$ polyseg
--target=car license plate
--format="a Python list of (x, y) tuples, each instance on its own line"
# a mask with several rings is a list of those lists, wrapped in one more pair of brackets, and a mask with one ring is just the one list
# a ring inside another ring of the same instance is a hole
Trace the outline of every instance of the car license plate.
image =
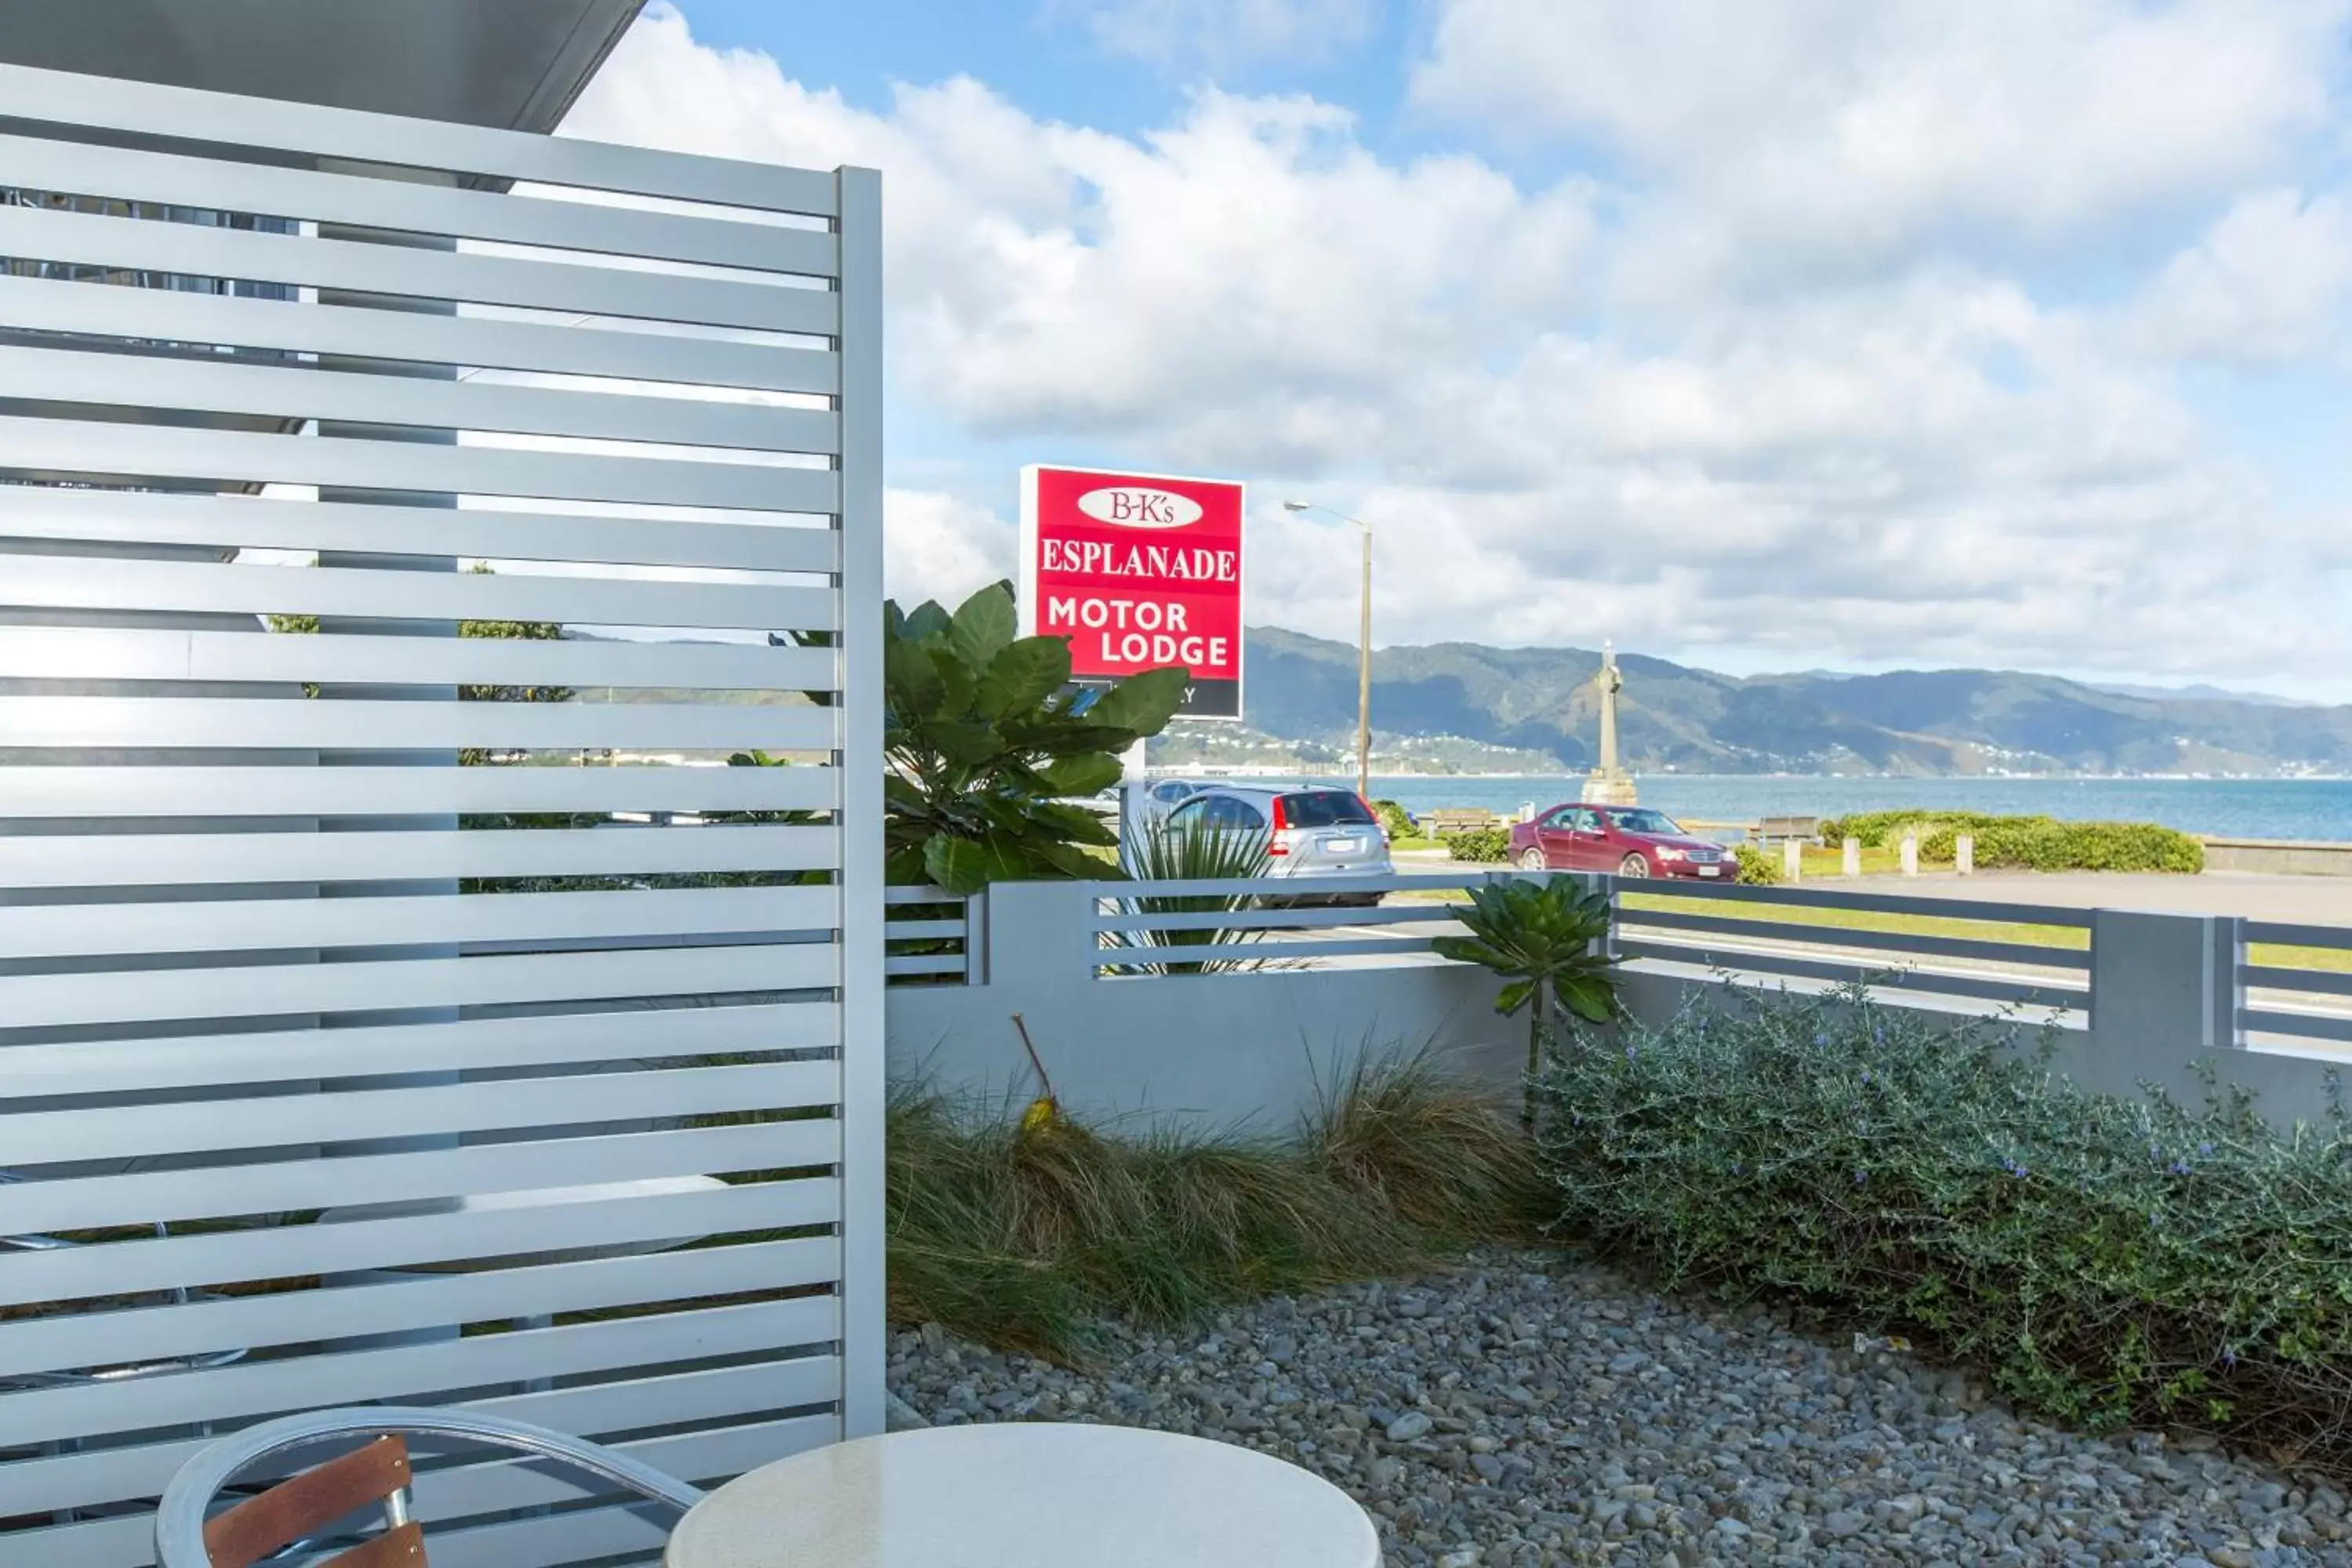
[(1363, 847), (1363, 842), (1360, 837), (1326, 839), (1322, 845), (1327, 853), (1338, 855), (1350, 855), (1360, 852)]
[(1720, 864), (1706, 864), (1698, 866), (1696, 869), (1699, 876), (1705, 878), (1719, 877), (1722, 870)]

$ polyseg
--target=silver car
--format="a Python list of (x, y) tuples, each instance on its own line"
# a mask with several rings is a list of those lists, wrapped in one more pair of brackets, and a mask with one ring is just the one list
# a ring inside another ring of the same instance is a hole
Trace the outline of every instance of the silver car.
[[(1193, 789), (1165, 818), (1169, 828), (1261, 833), (1266, 835), (1270, 876), (1298, 879), (1391, 874), (1393, 870), (1387, 840), (1377, 817), (1363, 800), (1350, 790), (1328, 786), (1269, 787), (1208, 785)], [(1336, 895), (1340, 901), (1378, 903), (1377, 893)]]

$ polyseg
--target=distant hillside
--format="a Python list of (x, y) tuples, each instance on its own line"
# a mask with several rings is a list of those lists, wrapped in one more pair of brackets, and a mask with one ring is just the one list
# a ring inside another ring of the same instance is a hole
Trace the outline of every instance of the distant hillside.
[[(1812, 673), (1738, 679), (1633, 654), (1622, 654), (1621, 746), (1636, 771), (1962, 773), (2352, 773), (2352, 707), (2287, 706), (2255, 697), (2125, 694), (2049, 676), (1991, 670), (1905, 671), (1863, 677)], [(1570, 772), (1591, 767), (1598, 736), (1591, 685), (1600, 654), (1579, 648), (1510, 649), (1450, 643), (1376, 650), (1372, 716), (1383, 752), (1437, 737), (1549, 758)], [(1251, 728), (1265, 735), (1343, 749), (1352, 744), (1358, 681), (1354, 647), (1276, 628), (1257, 627), (1245, 634), (1246, 700)]]

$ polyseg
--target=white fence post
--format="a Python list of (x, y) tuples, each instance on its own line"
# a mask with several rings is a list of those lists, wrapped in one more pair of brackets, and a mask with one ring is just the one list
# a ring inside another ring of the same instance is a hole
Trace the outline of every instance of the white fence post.
[(1795, 837), (1790, 837), (1783, 842), (1783, 868), (1786, 880), (1793, 884), (1801, 880), (1802, 862), (1802, 842)]
[(1843, 838), (1842, 847), (1842, 873), (1848, 878), (1857, 878), (1861, 875), (1862, 868), (1861, 846), (1858, 838), (1850, 836)]
[(1974, 868), (1974, 841), (1971, 834), (1962, 833), (1955, 837), (1955, 861), (1956, 874), (1961, 876), (1972, 875)]
[(1901, 874), (1906, 877), (1916, 877), (1919, 872), (1918, 844), (1916, 833), (1906, 830), (1900, 842), (1899, 858)]

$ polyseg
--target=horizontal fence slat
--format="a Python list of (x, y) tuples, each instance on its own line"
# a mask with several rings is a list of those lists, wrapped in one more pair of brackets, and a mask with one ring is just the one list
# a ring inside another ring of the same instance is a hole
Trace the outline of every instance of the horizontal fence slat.
[(2062, 983), (1950, 973), (1916, 968), (1893, 968), (1809, 959), (1783, 953), (1716, 950), (1662, 942), (1623, 941), (1617, 945), (1622, 959), (1645, 959), (1717, 969), (1734, 973), (1820, 980), (1836, 983), (1864, 982), (1874, 987), (1895, 988), (2013, 1004), (2077, 1005), (2088, 1002), (2088, 989)]
[(0, 276), (0, 318), (13, 329), (418, 363), (796, 395), (830, 395), (838, 391), (838, 358), (830, 351), (587, 326), (498, 320), (473, 313), (451, 315), (113, 286), (85, 280)]
[(1670, 888), (1654, 879), (1609, 879), (1620, 897), (1688, 899), (1760, 905), (1833, 909), (1864, 915), (1909, 915), (2001, 923), (2088, 928), (2092, 915), (2088, 910), (1965, 899), (1940, 899), (1733, 884), (1707, 884), (1679, 879)]
[(1086, 957), (1093, 966), (1115, 968), (1127, 963), (1155, 963), (1250, 962), (1264, 964), (1319, 958), (1414, 954), (1433, 950), (1433, 938), (1395, 938), (1349, 941), (1339, 940), (1182, 945), (1144, 945), (1088, 949)]
[[(1386, 893), (1453, 890), (1503, 880), (1541, 880), (1500, 867), (1457, 874), (1371, 874), (1303, 878), (1210, 879), (1150, 882), (1150, 897), (1253, 897), (1318, 900), (1335, 894)], [(1095, 900), (1128, 900), (1139, 896), (1135, 881), (1082, 883)]]
[(839, 1008), (833, 1001), (797, 1001), (176, 1037), (158, 1039), (96, 1039), (0, 1047), (0, 1093), (12, 1098), (194, 1089), (218, 1084), (267, 1084), (330, 1076), (349, 1079), (360, 1064), (374, 1063), (401, 1073), (492, 1070), (763, 1051), (826, 1049), (840, 1043)]
[(1620, 910), (1620, 927), (1686, 931), (1827, 947), (1857, 948), (1895, 953), (1968, 959), (2042, 967), (2087, 971), (2091, 962), (2087, 950), (1821, 925), (1771, 921), (1769, 915), (1727, 918), (1647, 909)]
[(726, 583), (669, 583), (491, 573), (431, 573), (352, 568), (68, 558), (0, 553), (0, 599), (8, 606), (34, 608), (167, 610), (257, 615), (292, 613), (432, 620), (513, 620), (692, 627), (828, 628), (838, 624), (837, 596), (829, 589)]
[(104, 94), (92, 94), (87, 75), (0, 64), (0, 100), (23, 119), (228, 144), (254, 144), (336, 158), (827, 216), (836, 213), (834, 176), (828, 173), (426, 120), (109, 78)]
[(2240, 1012), (2240, 1028), (2244, 1032), (2277, 1034), (2335, 1041), (2352, 1041), (2352, 1016), (2315, 1015), (2272, 1008), (2247, 1008)]
[(967, 973), (968, 958), (962, 953), (920, 955), (891, 955), (885, 958), (884, 970), (886, 976), (912, 976)]
[[(464, 1386), (457, 1380), (435, 1384), (436, 1377), (465, 1377), (483, 1352), (521, 1349), (534, 1372), (499, 1366), (493, 1384), (613, 1366), (646, 1366), (685, 1340), (696, 1355), (727, 1356), (840, 1339), (840, 1297), (804, 1294), (804, 1298), (571, 1326), (509, 1335), (338, 1356), (323, 1365), (328, 1380), (350, 1380), (363, 1363), (376, 1384), (418, 1395)], [(457, 1401), (457, 1408), (512, 1417), (588, 1436), (706, 1415), (706, 1420), (837, 1399), (841, 1363), (831, 1356), (799, 1356), (754, 1366), (651, 1377), (614, 1384)], [(0, 1519), (83, 1503), (152, 1499), (212, 1438), (199, 1436), (89, 1453), (64, 1453), (0, 1465)], [(478, 1489), (462, 1480), (475, 1466), (434, 1470), (433, 1508), (464, 1507)], [(319, 1395), (298, 1403), (304, 1409), (356, 1397)], [(835, 1394), (796, 1398), (830, 1383)]]
[(303, 169), (0, 133), (0, 164), (20, 186), (163, 205), (204, 208), (455, 238), (824, 278), (838, 272), (838, 240), (824, 229), (679, 215), (644, 208), (458, 188), (440, 184)]
[(677, 1176), (839, 1163), (840, 1123), (830, 1117), (797, 1121), (582, 1137), (562, 1137), (387, 1154), (341, 1156), (299, 1163), (207, 1166), (0, 1184), (0, 1236), (276, 1213), (296, 1183), (305, 1204), (312, 1208)]
[(718, 993), (816, 989), (835, 984), (840, 962), (831, 937), (805, 943), (647, 948), (618, 951), (113, 971), (0, 976), (0, 1017), (17, 1029), (387, 1010), (414, 1006), (491, 1006)]
[(144, 354), (0, 345), (0, 398), (476, 431), (829, 455), (839, 447), (838, 416), (824, 410), (341, 370), (328, 370)]
[[(206, 1421), (235, 1420), (381, 1401), (408, 1404), (428, 1394), (542, 1377), (564, 1377), (631, 1363), (613, 1356), (638, 1356), (654, 1363), (790, 1348), (794, 1334), (822, 1323), (793, 1323), (786, 1302), (761, 1302), (754, 1307), (720, 1307), (707, 1344), (696, 1343), (694, 1314), (547, 1328), (280, 1361), (256, 1361), (138, 1383), (37, 1389), (0, 1397), (0, 1447)], [(775, 1397), (757, 1409), (826, 1403), (840, 1398), (840, 1364), (831, 1356), (801, 1356), (758, 1368), (733, 1368), (736, 1378), (768, 1382)], [(668, 1345), (653, 1331), (668, 1327)], [(10, 1468), (0, 1464), (0, 1487)]]
[(78, 542), (169, 543), (310, 551), (361, 551), (509, 559), (831, 574), (838, 565), (838, 532), (831, 528), (793, 524), (720, 523), (467, 507), (436, 508), (249, 497), (0, 486), (0, 540), (16, 537)]
[(323, 1143), (417, 1135), (469, 1133), (832, 1105), (840, 1097), (838, 1064), (817, 1060), (725, 1067), (700, 1066), (385, 1089), (21, 1112), (10, 1118), (12, 1164), (24, 1165), (121, 1158), (142, 1159), (239, 1149), (306, 1148)]
[(0, 255), (76, 266), (174, 273), (488, 305), (822, 336), (839, 331), (838, 294), (834, 291), (440, 250), (14, 206), (0, 206)]
[(131, 1310), (15, 1321), (0, 1337), (0, 1378), (79, 1367), (105, 1367), (149, 1358), (405, 1332), (453, 1324), (602, 1310), (831, 1283), (840, 1275), (839, 1237), (824, 1236), (653, 1254), (602, 1258), (467, 1274), (447, 1274), (310, 1291), (197, 1300)]
[(612, 1247), (671, 1244), (719, 1234), (830, 1224), (840, 1216), (838, 1183), (830, 1178), (813, 1177), (655, 1195), (604, 1195), (589, 1201), (536, 1206), (524, 1215), (512, 1210), (478, 1210), (304, 1225), (113, 1243), (20, 1254), (0, 1276), (0, 1303), (16, 1304), (158, 1290), (210, 1281), (275, 1279), (306, 1274), (420, 1268), (424, 1266)]
[(501, 448), (488, 446), (246, 432), (106, 421), (0, 416), (0, 468), (161, 479), (337, 486), (397, 491), (452, 492), (563, 500), (709, 507), (819, 514), (839, 510), (838, 474), (820, 468)]
[(887, 941), (960, 939), (966, 933), (966, 923), (962, 919), (932, 921), (891, 921), (886, 926), (884, 933)]
[(2252, 921), (2242, 921), (2242, 932), (2245, 942), (2336, 949), (2352, 949), (2352, 926), (2310, 924)]
[(1453, 905), (1392, 905), (1364, 910), (1346, 910), (1308, 907), (1282, 910), (1254, 910), (1151, 912), (1147, 910), (1098, 912), (1094, 916), (1095, 930), (1108, 931), (1279, 931), (1454, 922)]
[(2352, 973), (2259, 964), (2245, 964), (2241, 969), (2242, 981), (2246, 985), (2263, 989), (2352, 995)]
[(413, 637), (0, 626), (0, 679), (52, 677), (68, 671), (76, 680), (109, 679), (351, 683), (382, 682), (393, 671), (405, 683), (703, 690), (833, 690), (839, 685), (839, 656), (834, 648), (725, 644), (649, 643), (476, 637)]
[(650, 765), (582, 767), (281, 767), (225, 766), (0, 766), (0, 817), (372, 816), (426, 813), (565, 813), (831, 810), (838, 804), (838, 774), (829, 766), (729, 768)]
[(103, 905), (0, 906), (0, 958), (32, 958), (669, 935), (823, 931), (838, 924), (839, 898), (831, 886), (655, 890), (405, 896), (340, 900), (281, 899)]
[(23, 888), (139, 887), (199, 883), (270, 884), (294, 882), (772, 871), (830, 868), (838, 863), (838, 834), (831, 827), (781, 825), (698, 826), (322, 833), (298, 832), (0, 837), (0, 884)]
[(934, 887), (887, 887), (884, 895), (885, 907), (896, 907), (919, 904), (966, 905), (969, 900), (962, 896), (945, 893)]
[[(355, 749), (503, 747), (551, 750), (772, 748), (780, 751), (829, 751), (835, 743), (841, 709), (803, 704), (736, 704), (436, 701), (305, 699), (54, 697), (0, 697), (0, 740), (17, 747), (88, 747)], [(400, 667), (381, 667), (376, 679), (395, 677)]]

